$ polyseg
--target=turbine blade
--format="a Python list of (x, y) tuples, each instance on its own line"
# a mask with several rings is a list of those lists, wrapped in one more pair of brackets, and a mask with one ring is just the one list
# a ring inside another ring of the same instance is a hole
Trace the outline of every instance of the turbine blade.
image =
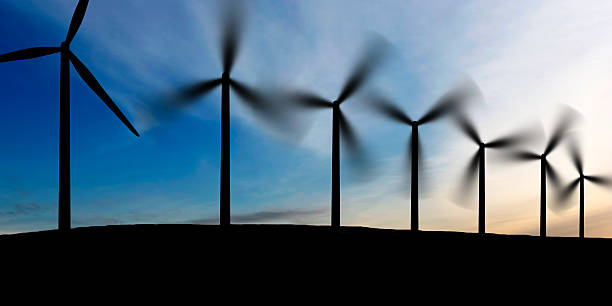
[(540, 160), (541, 156), (535, 153), (524, 151), (515, 151), (504, 155), (513, 160), (522, 161), (527, 161)]
[(455, 194), (455, 198), (453, 202), (457, 204), (462, 207), (468, 208), (472, 208), (475, 206), (474, 197), (474, 186), (476, 181), (478, 177), (479, 161), (479, 151), (477, 151), (470, 159), (461, 177), (461, 181), (457, 190)]
[(354, 129), (348, 120), (340, 110), (339, 112), (339, 117), (340, 131), (342, 136), (341, 139), (343, 144), (345, 144), (346, 149), (352, 154), (356, 154), (361, 148), (361, 146), (354, 130)]
[(570, 155), (572, 162), (574, 165), (579, 174), (582, 175), (583, 173), (583, 164), (581, 155), (578, 147), (575, 142), (571, 142), (569, 146)]
[(230, 83), (232, 88), (236, 93), (254, 112), (266, 124), (275, 129), (278, 133), (292, 141), (298, 141), (303, 138), (311, 125), (301, 114), (295, 111), (295, 105), (287, 103), (285, 99), (278, 97), (278, 93), (274, 91), (265, 91), (257, 90), (238, 81), (230, 79)]
[(305, 108), (329, 108), (333, 107), (333, 103), (312, 93), (300, 91), (296, 91), (294, 92), (290, 92), (283, 94), (283, 99), (290, 101), (293, 105)]
[(544, 151), (544, 155), (547, 155), (553, 151), (559, 144), (563, 140), (565, 135), (573, 126), (577, 121), (580, 116), (578, 112), (568, 107), (566, 107), (559, 121), (555, 127), (553, 131), (552, 135)]
[(60, 47), (33, 47), (35, 48), (30, 48), (12, 52), (0, 55), (0, 62), (8, 62), (13, 61), (30, 59), (49, 55), (60, 52)]
[(555, 187), (560, 188), (561, 184), (559, 177), (559, 176), (554, 168), (549, 163), (545, 161), (546, 162), (545, 166), (545, 170), (548, 178), (549, 180)]
[(585, 179), (596, 184), (607, 186), (612, 186), (612, 178), (608, 177), (600, 176), (584, 176)]
[(479, 146), (482, 142), (476, 129), (474, 126), (466, 116), (462, 115), (458, 115), (454, 117), (455, 121), (462, 132), (469, 138)]
[(376, 36), (367, 43), (365, 51), (349, 76), (340, 93), (337, 99), (338, 103), (342, 103), (360, 89), (371, 77), (374, 72), (381, 64), (389, 48), (389, 44), (385, 39), (380, 36)]
[(531, 128), (521, 131), (496, 139), (485, 144), (486, 148), (497, 149), (506, 149), (521, 146), (519, 145), (524, 145), (533, 141), (539, 139), (542, 134), (541, 127), (536, 128)]
[(137, 136), (140, 136), (136, 129), (133, 126), (106, 92), (92, 74), (80, 60), (71, 52), (69, 52), (70, 58), (77, 72), (85, 82), (107, 106), (124, 124), (131, 132)]
[(561, 189), (557, 194), (557, 203), (555, 208), (560, 209), (566, 209), (572, 206), (568, 205), (567, 202), (574, 190), (578, 187), (580, 180), (580, 178), (573, 180), (570, 184), (569, 184)]
[(198, 98), (204, 96), (210, 92), (222, 83), (222, 79), (214, 79), (202, 81), (186, 86), (178, 91), (178, 93), (172, 98), (174, 98), (172, 102), (177, 106), (184, 106), (189, 104)]
[(374, 167), (364, 147), (354, 129), (348, 120), (344, 115), (340, 109), (339, 111), (339, 120), (341, 136), (341, 141), (348, 154), (348, 162), (352, 169), (356, 170), (358, 180), (362, 182), (371, 178), (374, 174)]
[(475, 99), (482, 99), (482, 95), (476, 83), (471, 79), (469, 79), (451, 90), (441, 97), (434, 105), (418, 122), (422, 124), (430, 122), (452, 113), (457, 113), (466, 107), (469, 103)]
[(266, 103), (266, 99), (263, 93), (261, 93), (252, 88), (251, 88), (244, 84), (234, 80), (230, 80), (231, 87), (250, 107), (257, 111), (266, 111), (270, 107)]
[(89, 0), (80, 0), (78, 3), (76, 8), (73, 14), (66, 38), (66, 43), (70, 44), (74, 38), (83, 20), (88, 6)]
[(243, 26), (242, 23), (243, 19), (243, 8), (235, 3), (234, 4), (225, 6), (223, 14), (223, 32), (221, 38), (223, 68), (223, 72), (229, 74), (233, 68), (240, 45), (240, 38)]
[(386, 117), (397, 122), (412, 125), (412, 121), (410, 117), (398, 107), (393, 103), (384, 97), (380, 96), (374, 96), (372, 95), (367, 99), (371, 101), (371, 104), (374, 110)]

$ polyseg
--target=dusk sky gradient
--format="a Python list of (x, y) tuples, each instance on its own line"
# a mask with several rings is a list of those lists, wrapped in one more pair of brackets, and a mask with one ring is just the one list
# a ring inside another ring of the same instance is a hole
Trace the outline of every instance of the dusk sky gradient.
[[(246, 2), (246, 29), (232, 77), (254, 87), (266, 88), (278, 85), (312, 90), (329, 99), (335, 99), (368, 37), (377, 32), (392, 44), (391, 56), (369, 86), (393, 98), (414, 118), (418, 118), (447, 90), (468, 74), (481, 88), (487, 104), (471, 113), (483, 137), (488, 140), (539, 121), (548, 135), (563, 104), (578, 110), (584, 118), (579, 132), (587, 173), (612, 175), (612, 103), (612, 42), (608, 38), (612, 23), (611, 1), (464, 1), (258, 0)], [(71, 69), (72, 225), (77, 226), (144, 223), (217, 223), (219, 206), (220, 90), (216, 90), (170, 121), (161, 117), (155, 107), (156, 100), (173, 89), (195, 81), (217, 77), (221, 74), (219, 45), (221, 1), (187, 0), (148, 1), (92, 0), (72, 48), (141, 133), (141, 138), (134, 137)], [(256, 116), (232, 94), (231, 141), (231, 179), (232, 221), (238, 223), (275, 223), (330, 224), (331, 139), (331, 112), (319, 111), (305, 117), (311, 125), (302, 141), (285, 138)], [(37, 59), (0, 64), (0, 140), (0, 234), (57, 228), (57, 208), (59, 116), (59, 54)], [(343, 110), (356, 128), (376, 166), (371, 179), (362, 181), (346, 160), (342, 163), (342, 224), (394, 228), (410, 228), (409, 191), (405, 163), (410, 128), (381, 119), (355, 99), (343, 103)], [(448, 122), (437, 122), (421, 130), (426, 163), (422, 177), (420, 216), (422, 229), (476, 231), (477, 213), (475, 204), (471, 209), (454, 204), (451, 195), (460, 182), (460, 173), (476, 148)], [(538, 234), (539, 208), (539, 164), (496, 164), (494, 154), (487, 155), (487, 231), (501, 233)], [(36, 46), (58, 46), (64, 38), (77, 0), (0, 0), (0, 53)], [(586, 183), (586, 236), (612, 237), (612, 191)], [(578, 212), (576, 204), (570, 211), (549, 213), (548, 226), (550, 235), (577, 236)], [(567, 183), (576, 176), (563, 145), (549, 158)]]

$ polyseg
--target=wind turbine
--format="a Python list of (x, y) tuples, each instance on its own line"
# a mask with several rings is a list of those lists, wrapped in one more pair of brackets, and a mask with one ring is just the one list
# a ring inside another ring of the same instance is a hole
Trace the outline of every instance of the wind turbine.
[[(579, 202), (579, 237), (584, 239), (584, 223), (585, 217), (584, 210), (584, 184), (585, 180), (599, 185), (608, 186), (612, 186), (612, 179), (608, 177), (585, 175), (583, 171), (583, 162), (582, 157), (576, 145), (572, 144), (570, 147), (570, 155), (573, 163), (579, 175), (576, 179), (569, 183), (560, 193), (560, 200), (563, 202), (567, 201), (572, 192), (579, 186), (580, 193)], [(562, 207), (567, 209), (567, 206)]]
[(222, 73), (220, 78), (199, 81), (180, 89), (175, 102), (179, 102), (174, 106), (186, 106), (196, 101), (219, 86), (221, 86), (221, 156), (220, 179), (220, 225), (225, 226), (230, 225), (231, 221), (230, 200), (230, 88), (242, 98), (245, 103), (259, 115), (278, 123), (287, 123), (283, 117), (286, 113), (271, 107), (273, 106), (265, 95), (230, 77), (238, 52), (242, 18), (239, 7), (230, 5), (226, 10), (221, 44)]
[[(526, 143), (535, 137), (533, 131), (527, 130), (523, 132), (515, 133), (487, 142), (483, 141), (475, 127), (465, 115), (459, 115), (454, 118), (460, 129), (474, 144), (478, 145), (478, 149), (469, 162), (463, 180), (464, 186), (472, 182), (477, 176), (478, 180), (478, 189), (479, 193), (478, 202), (478, 233), (483, 234), (486, 232), (485, 227), (485, 175), (485, 153), (487, 149), (494, 149), (498, 150), (505, 149), (510, 149)], [(462, 188), (461, 191), (466, 193), (469, 188)]]
[(356, 155), (361, 151), (361, 146), (353, 128), (348, 120), (344, 115), (340, 107), (345, 101), (351, 97), (365, 85), (370, 79), (376, 68), (380, 66), (381, 62), (386, 54), (388, 43), (381, 37), (370, 40), (363, 55), (358, 61), (341, 90), (337, 98), (333, 101), (323, 98), (316, 94), (307, 92), (300, 91), (285, 93), (285, 98), (293, 102), (294, 105), (311, 110), (316, 109), (332, 109), (332, 184), (331, 207), (331, 226), (336, 228), (340, 226), (340, 142), (342, 141), (349, 153)]
[(5, 62), (30, 59), (60, 53), (60, 122), (59, 183), (58, 228), (63, 231), (71, 229), (71, 215), (70, 165), (70, 62), (85, 82), (107, 106), (126, 126), (135, 136), (140, 136), (136, 130), (88, 69), (70, 49), (70, 44), (73, 40), (83, 20), (89, 0), (80, 0), (77, 5), (71, 21), (65, 41), (58, 47), (36, 47), (12, 52), (0, 55), (0, 62)]
[(546, 237), (546, 192), (547, 176), (556, 188), (560, 186), (559, 178), (556, 172), (547, 160), (547, 158), (560, 143), (565, 138), (566, 134), (571, 128), (577, 117), (576, 112), (568, 108), (557, 124), (553, 131), (552, 135), (545, 147), (543, 153), (539, 154), (528, 151), (518, 151), (512, 152), (509, 156), (513, 159), (520, 161), (540, 161), (540, 213), (540, 237)]
[(419, 227), (419, 220), (418, 215), (419, 207), (418, 202), (419, 198), (418, 194), (419, 168), (419, 153), (421, 146), (419, 138), (419, 127), (432, 122), (459, 111), (466, 106), (468, 101), (472, 98), (481, 96), (478, 86), (470, 79), (449, 91), (439, 99), (429, 111), (418, 120), (413, 120), (404, 112), (392, 102), (386, 98), (379, 95), (372, 96), (374, 109), (383, 115), (392, 120), (411, 127), (410, 145), (411, 181), (411, 230), (418, 231)]

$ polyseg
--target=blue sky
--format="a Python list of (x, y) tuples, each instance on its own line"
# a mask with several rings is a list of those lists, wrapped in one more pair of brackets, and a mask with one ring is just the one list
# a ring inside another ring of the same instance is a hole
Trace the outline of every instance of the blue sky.
[[(392, 57), (371, 84), (400, 103), (414, 118), (424, 113), (436, 98), (466, 74), (473, 76), (487, 98), (487, 107), (478, 112), (480, 129), (489, 139), (537, 117), (548, 128), (554, 115), (551, 107), (560, 103), (572, 105), (590, 119), (587, 135), (610, 128), (601, 110), (610, 110), (603, 101), (611, 95), (604, 84), (610, 80), (604, 60), (611, 45), (600, 38), (609, 22), (610, 5), (602, 1), (585, 8), (579, 1), (519, 1), (501, 4), (493, 1), (247, 1), (247, 29), (232, 77), (257, 87), (281, 85), (309, 89), (331, 99), (335, 98), (369, 34), (380, 33), (393, 44)], [(72, 71), (72, 209), (74, 226), (135, 223), (216, 222), (218, 217), (219, 145), (219, 92), (214, 92), (172, 121), (160, 119), (152, 106), (156, 97), (188, 82), (220, 76), (218, 1), (106, 1), (92, 1), (72, 48), (143, 135), (136, 139)], [(238, 222), (265, 222), (325, 224), (329, 223), (331, 115), (322, 111), (307, 117), (312, 127), (301, 142), (290, 141), (278, 135), (234, 97), (232, 101), (231, 160), (233, 221)], [(5, 145), (1, 151), (0, 178), (0, 232), (16, 232), (56, 228), (58, 136), (59, 55), (32, 60), (0, 64), (0, 76), (3, 110), (0, 114), (0, 137)], [(377, 165), (375, 178), (362, 183), (344, 162), (342, 173), (343, 224), (403, 228), (409, 227), (409, 196), (402, 172), (409, 129), (378, 119), (353, 100), (343, 105)], [(427, 161), (421, 222), (426, 229), (475, 230), (475, 211), (457, 207), (448, 200), (447, 191), (457, 184), (456, 176), (474, 149), (445, 123), (425, 127), (423, 136)], [(64, 38), (76, 0), (4, 0), (0, 10), (0, 53), (35, 46), (58, 45)], [(537, 171), (527, 167), (501, 168), (498, 181), (492, 180), (489, 203), (500, 203), (490, 211), (491, 228), (499, 232), (537, 233), (537, 182), (530, 181)], [(606, 172), (608, 146), (587, 139), (585, 145), (597, 171)], [(573, 235), (573, 213), (550, 217), (553, 234)], [(599, 194), (593, 221), (609, 213), (605, 192)], [(524, 183), (510, 197), (504, 192), (510, 179)], [(558, 164), (569, 178), (571, 168), (559, 153)], [(594, 235), (609, 235), (607, 226), (590, 229)]]

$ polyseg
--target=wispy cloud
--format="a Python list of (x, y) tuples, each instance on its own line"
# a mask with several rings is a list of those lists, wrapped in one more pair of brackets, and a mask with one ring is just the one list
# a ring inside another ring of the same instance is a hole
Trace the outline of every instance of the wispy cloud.
[[(305, 220), (310, 220), (319, 218), (325, 215), (328, 210), (323, 208), (318, 209), (313, 209), (309, 210), (303, 209), (294, 209), (274, 211), (263, 211), (241, 214), (234, 214), (231, 218), (233, 223), (263, 223), (274, 222), (278, 223), (293, 222), (302, 222)], [(215, 217), (210, 217), (208, 218), (197, 219), (188, 221), (185, 223), (202, 224), (215, 224), (219, 222), (219, 219)]]
[(4, 211), (0, 211), (0, 216), (14, 217), (18, 217), (35, 215), (48, 212), (51, 208), (48, 206), (42, 205), (35, 203), (17, 203), (19, 204), (14, 204), (11, 210)]

